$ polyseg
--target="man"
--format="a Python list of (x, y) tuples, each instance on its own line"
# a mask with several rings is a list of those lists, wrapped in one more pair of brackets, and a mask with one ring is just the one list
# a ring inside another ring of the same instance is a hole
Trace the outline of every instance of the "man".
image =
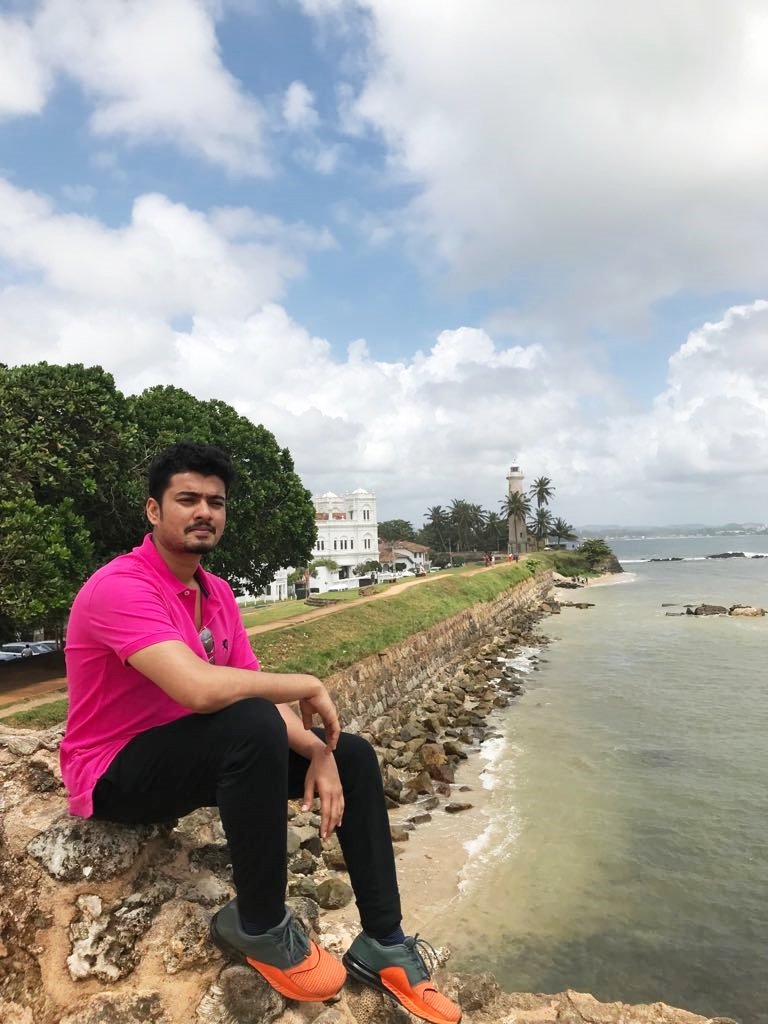
[[(236, 898), (217, 912), (211, 923), (212, 940), (229, 955), (250, 965), (288, 999), (323, 1001), (338, 993), (346, 971), (396, 998), (406, 1009), (436, 1024), (457, 1024), (460, 1008), (435, 990), (415, 938), (404, 936), (388, 820), (378, 764), (371, 746), (358, 737), (341, 733), (335, 708), (322, 682), (310, 675), (263, 673), (247, 639), (231, 588), (221, 579), (203, 570), (200, 559), (217, 545), (225, 528), (227, 496), (235, 473), (227, 455), (213, 446), (182, 442), (161, 453), (150, 468), (146, 514), (152, 529), (140, 546), (108, 563), (88, 580), (75, 599), (68, 626), (66, 652), (70, 704), (66, 731), (61, 747), (62, 770), (73, 814), (127, 823), (159, 822), (182, 816), (201, 806), (217, 806), (230, 849)], [(306, 809), (319, 796), (322, 838), (337, 830), (355, 894), (363, 929), (343, 958), (344, 966), (308, 938), (285, 905), (287, 799), (301, 795)], [(325, 728), (309, 729), (316, 714)], [(301, 718), (287, 704), (298, 700)]]

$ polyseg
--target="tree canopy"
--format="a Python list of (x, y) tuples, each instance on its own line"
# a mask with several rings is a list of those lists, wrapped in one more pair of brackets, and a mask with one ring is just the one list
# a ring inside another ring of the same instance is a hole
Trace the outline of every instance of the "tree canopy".
[(133, 398), (124, 397), (101, 366), (37, 364), (10, 368), (0, 365), (0, 439), (3, 445), (4, 465), (0, 480), (3, 529), (0, 544), (0, 632), (6, 634), (61, 623), (79, 586), (97, 566), (138, 543), (148, 527), (144, 515), (146, 469), (155, 454), (178, 439), (218, 444), (232, 456), (238, 474), (228, 502), (228, 526), (219, 548), (206, 559), (206, 566), (225, 577), (236, 590), (259, 590), (282, 565), (308, 563), (315, 537), (315, 520), (311, 496), (296, 474), (289, 450), (280, 447), (271, 432), (238, 414), (234, 408), (218, 400), (202, 401), (176, 387), (154, 387)]
[(395, 541), (400, 540), (411, 541), (415, 541), (416, 535), (413, 527), (411, 523), (402, 519), (394, 519), (381, 522), (378, 525), (378, 532), (379, 538), (388, 541)]

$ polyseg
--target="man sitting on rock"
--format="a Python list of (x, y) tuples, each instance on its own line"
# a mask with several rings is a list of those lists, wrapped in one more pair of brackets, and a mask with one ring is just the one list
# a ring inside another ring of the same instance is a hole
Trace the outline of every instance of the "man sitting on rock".
[[(285, 904), (287, 877), (287, 800), (303, 795), (305, 810), (319, 796), (322, 838), (337, 830), (363, 926), (342, 961), (351, 975), (390, 994), (411, 1012), (436, 1024), (456, 1024), (460, 1009), (435, 989), (414, 937), (404, 936), (389, 825), (379, 768), (373, 748), (359, 737), (341, 732), (335, 708), (322, 682), (310, 675), (263, 673), (249, 643), (229, 584), (202, 569), (201, 557), (216, 547), (225, 528), (227, 496), (235, 473), (227, 454), (212, 446), (181, 441), (161, 454), (150, 467), (146, 514), (152, 529), (142, 544), (99, 569), (77, 594), (69, 620), (66, 649), (70, 709), (60, 756), (72, 814), (126, 823), (164, 822), (205, 806), (217, 806), (230, 849), (236, 898), (217, 912), (211, 923), (212, 940), (228, 954), (252, 966), (283, 996), (301, 1001), (324, 1001), (337, 993), (345, 981), (344, 965), (309, 939)], [(325, 728), (309, 729), (316, 714)], [(298, 700), (301, 718), (287, 705)]]

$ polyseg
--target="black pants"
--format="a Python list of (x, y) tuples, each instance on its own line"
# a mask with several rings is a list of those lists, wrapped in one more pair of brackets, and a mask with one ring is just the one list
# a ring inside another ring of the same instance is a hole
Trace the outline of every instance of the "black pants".
[[(229, 846), (240, 913), (246, 920), (278, 922), (283, 918), (287, 875), (286, 827), (288, 799), (302, 796), (308, 761), (288, 748), (286, 726), (274, 703), (251, 697), (210, 715), (193, 714), (139, 734), (116, 756), (94, 790), (94, 817), (131, 824), (168, 821), (204, 806), (218, 806)], [(337, 831), (365, 931), (382, 936), (400, 925), (401, 912), (389, 826), (380, 772), (372, 746), (360, 737), (342, 733), (334, 753), (346, 802), (342, 824)]]

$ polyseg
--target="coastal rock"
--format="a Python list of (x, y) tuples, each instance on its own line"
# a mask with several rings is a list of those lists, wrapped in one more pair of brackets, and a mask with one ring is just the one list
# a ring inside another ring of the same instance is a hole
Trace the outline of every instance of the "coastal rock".
[(216, 983), (211, 986), (197, 1008), (194, 1024), (270, 1024), (282, 1014), (286, 1007), (286, 1000), (270, 987), (256, 971), (244, 966), (228, 966), (221, 973)]
[(450, 814), (454, 814), (471, 809), (473, 805), (467, 802), (453, 802), (446, 804), (445, 811)]
[(49, 874), (60, 881), (73, 881), (83, 879), (98, 881), (113, 878), (125, 872), (133, 863), (140, 849), (150, 840), (168, 836), (172, 826), (159, 825), (139, 826), (127, 826), (68, 816), (57, 821), (28, 844), (28, 852), (39, 861)]
[(320, 907), (324, 909), (336, 909), (346, 906), (355, 897), (351, 886), (341, 879), (336, 877), (331, 877), (318, 884), (316, 900)]
[(697, 616), (720, 615), (728, 615), (728, 609), (723, 606), (714, 605), (705, 603), (698, 606), (693, 610), (693, 614)]
[(110, 994), (101, 994), (93, 997), (79, 1010), (60, 1019), (60, 1024), (166, 1024), (168, 1018), (163, 1009), (158, 993)]
[(744, 605), (732, 605), (729, 611), (730, 615), (738, 617), (761, 617), (765, 616), (765, 609), (761, 607)]

